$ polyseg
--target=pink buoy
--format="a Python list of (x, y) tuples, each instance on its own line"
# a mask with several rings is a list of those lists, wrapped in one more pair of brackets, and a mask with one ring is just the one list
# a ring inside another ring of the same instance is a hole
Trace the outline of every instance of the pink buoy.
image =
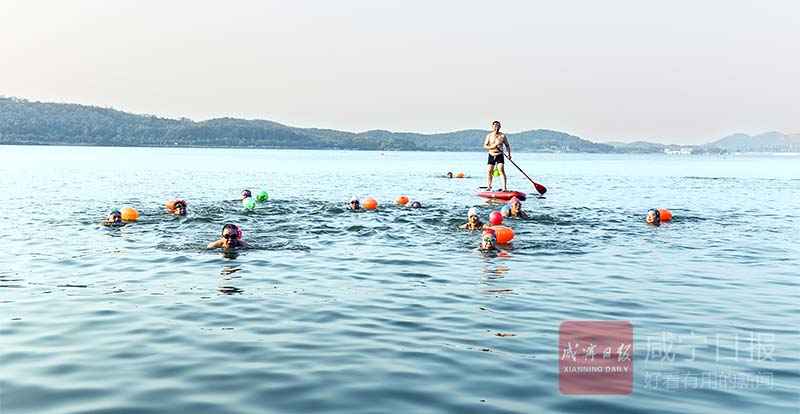
[(489, 214), (489, 222), (493, 225), (498, 225), (502, 223), (503, 221), (503, 216), (500, 212), (496, 211), (494, 211)]

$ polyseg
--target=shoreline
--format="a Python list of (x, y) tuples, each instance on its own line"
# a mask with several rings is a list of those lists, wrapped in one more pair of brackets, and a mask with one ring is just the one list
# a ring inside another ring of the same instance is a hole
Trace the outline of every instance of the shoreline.
[[(0, 142), (0, 146), (33, 146), (56, 147), (98, 147), (121, 148), (181, 148), (204, 149), (254, 149), (277, 150), (307, 150), (330, 151), (367, 151), (390, 152), (486, 152), (482, 149), (471, 150), (455, 149), (406, 149), (402, 150), (392, 149), (374, 149), (327, 147), (294, 147), (272, 146), (222, 146), (200, 145), (102, 145), (87, 143), (18, 143)], [(549, 151), (516, 149), (515, 152), (526, 153), (559, 154), (603, 154), (626, 155), (658, 155), (671, 156), (675, 155), (662, 152), (594, 152), (572, 151)], [(681, 154), (691, 156), (778, 156), (789, 157), (800, 156), (800, 152), (729, 152), (722, 153)]]

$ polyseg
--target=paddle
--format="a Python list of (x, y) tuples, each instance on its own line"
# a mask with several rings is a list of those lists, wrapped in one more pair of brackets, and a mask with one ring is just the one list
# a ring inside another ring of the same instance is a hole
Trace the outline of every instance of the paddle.
[(540, 195), (544, 195), (547, 191), (547, 188), (540, 184), (532, 180), (505, 152), (503, 152), (507, 159), (533, 184), (536, 190)]

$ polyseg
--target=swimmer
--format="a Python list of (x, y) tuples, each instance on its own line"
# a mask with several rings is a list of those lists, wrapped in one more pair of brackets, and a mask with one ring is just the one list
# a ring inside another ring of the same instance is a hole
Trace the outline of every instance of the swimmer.
[(117, 209), (113, 209), (108, 215), (107, 219), (100, 223), (104, 226), (117, 227), (124, 226), (126, 223), (123, 222), (121, 212)]
[(647, 212), (646, 218), (646, 222), (647, 224), (656, 225), (660, 225), (661, 220), (660, 219), (660, 213), (658, 209), (649, 209)]
[(453, 176), (452, 172), (448, 172), (446, 175), (447, 178), (453, 178)]
[(106, 220), (110, 223), (122, 223), (122, 219), (121, 212), (117, 209), (113, 209), (109, 214)]
[(220, 248), (227, 249), (239, 247), (240, 248), (253, 248), (253, 246), (248, 243), (241, 240), (241, 231), (238, 226), (231, 224), (225, 224), (223, 228), (220, 240), (211, 243), (206, 247), (209, 249), (213, 249)]
[(497, 241), (496, 232), (491, 228), (485, 228), (482, 235), (480, 248), (478, 249), (483, 256), (488, 258), (503, 257), (513, 257), (509, 252), (499, 248), (496, 245)]
[(361, 209), (360, 204), (360, 200), (354, 195), (350, 198), (349, 207), (352, 210), (357, 210)]
[(474, 207), (473, 207), (468, 210), (468, 222), (460, 226), (461, 229), (466, 229), (474, 231), (476, 230), (480, 230), (488, 226), (481, 221)]
[(244, 189), (242, 192), (241, 199), (243, 200), (252, 196), (251, 190), (247, 189)]
[(498, 251), (496, 244), (497, 240), (496, 236), (496, 232), (490, 228), (485, 228), (482, 234), (481, 243), (481, 250), (486, 251)]
[(525, 212), (521, 210), (521, 204), (520, 200), (516, 197), (512, 197), (508, 203), (508, 209), (503, 209), (502, 213), (504, 217), (511, 217), (528, 218), (528, 216)]
[(173, 204), (173, 214), (176, 215), (182, 215), (182, 216), (187, 214), (187, 207), (185, 201), (181, 200), (177, 201)]
[(420, 202), (419, 201), (415, 201), (411, 203), (411, 208), (422, 208), (422, 206)]

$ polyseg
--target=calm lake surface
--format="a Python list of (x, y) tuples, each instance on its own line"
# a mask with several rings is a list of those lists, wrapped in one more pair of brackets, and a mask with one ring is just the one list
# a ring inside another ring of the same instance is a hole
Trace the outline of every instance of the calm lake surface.
[[(531, 219), (506, 219), (517, 235), (503, 256), (491, 257), (476, 251), (481, 234), (458, 229), (474, 205), (483, 219), (499, 207), (471, 194), (474, 188), (485, 184), (485, 154), (455, 153), (0, 146), (0, 234), (8, 250), (0, 258), (0, 413), (549, 413), (700, 412), (797, 413), (800, 399), (800, 157), (542, 154), (516, 153), (513, 158), (535, 180), (550, 188), (545, 198), (530, 197), (523, 205)], [(563, 321), (630, 321), (634, 330), (632, 394), (582, 397), (559, 392), (559, 326)], [(227, 221), (241, 225), (246, 240), (259, 248), (232, 255), (205, 249)], [(136, 207), (140, 220), (116, 230), (98, 226), (111, 208)], [(270, 201), (245, 213), (238, 198), (243, 188), (269, 191)], [(645, 225), (642, 218), (649, 207), (670, 208), (675, 219), (657, 228)], [(352, 212), (345, 208), (351, 195), (378, 199), (378, 211)], [(167, 216), (164, 204), (175, 197), (189, 201), (188, 217)], [(532, 185), (508, 163), (509, 187), (534, 194)], [(393, 204), (400, 194), (429, 207), (413, 210)], [(466, 173), (463, 179), (444, 179), (447, 171)]]

